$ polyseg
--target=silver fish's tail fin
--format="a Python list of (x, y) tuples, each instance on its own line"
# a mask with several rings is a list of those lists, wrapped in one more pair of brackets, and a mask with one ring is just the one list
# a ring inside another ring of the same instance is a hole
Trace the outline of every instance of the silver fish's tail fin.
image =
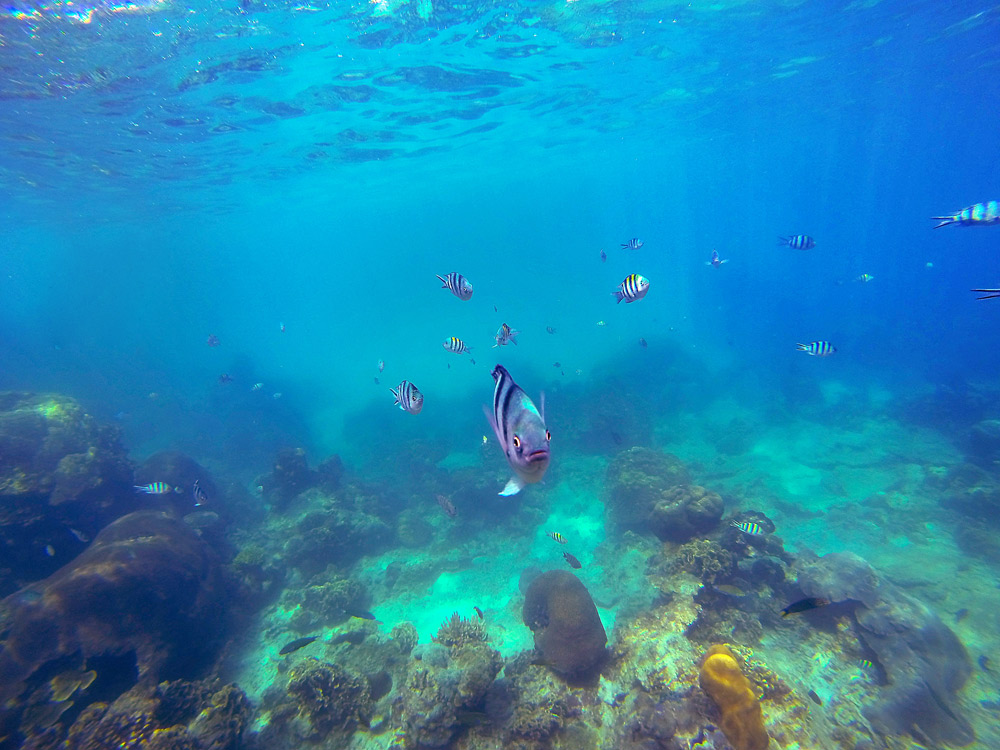
[(796, 346), (798, 351), (808, 351), (809, 349), (809, 345), (807, 344), (797, 343)]
[(979, 293), (983, 295), (976, 298), (978, 300), (1000, 298), (1000, 288), (994, 288), (992, 289), (984, 288), (982, 289), (972, 289), (971, 291)]
[(395, 398), (394, 405), (402, 405), (401, 391), (403, 390), (401, 386), (398, 393), (396, 389), (391, 388), (389, 389), (392, 394)]
[(778, 245), (790, 245), (790, 238), (780, 237), (778, 237), (779, 243), (778, 241)]
[(437, 279), (442, 282), (442, 288), (448, 288), (449, 286), (447, 280), (443, 277), (439, 275), (435, 274)]
[(621, 290), (617, 290), (611, 294), (616, 297), (617, 303), (621, 304), (619, 303), (624, 299), (625, 295)]
[(957, 214), (950, 216), (939, 216), (931, 217), (932, 220), (941, 222), (933, 228), (938, 228), (959, 222), (959, 218)]
[(517, 335), (519, 335), (520, 331), (512, 331), (509, 335), (508, 340), (515, 345), (519, 345), (516, 339)]

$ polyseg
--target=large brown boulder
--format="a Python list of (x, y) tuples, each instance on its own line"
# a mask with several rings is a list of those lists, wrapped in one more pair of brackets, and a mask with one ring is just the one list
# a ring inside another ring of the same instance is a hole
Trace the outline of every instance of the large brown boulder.
[(605, 656), (606, 634), (591, 595), (581, 581), (572, 573), (557, 570), (541, 574), (528, 586), (522, 613), (524, 623), (533, 631), (535, 646), (545, 664), (565, 678), (576, 679), (588, 677), (599, 668)]

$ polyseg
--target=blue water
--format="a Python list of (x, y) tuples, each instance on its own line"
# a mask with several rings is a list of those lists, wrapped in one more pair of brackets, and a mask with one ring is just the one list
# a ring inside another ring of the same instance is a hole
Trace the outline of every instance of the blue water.
[[(131, 437), (147, 446), (227, 440), (226, 416), (249, 384), (262, 381), (285, 401), (261, 406), (261, 442), (295, 419), (305, 430), (296, 438), (320, 451), (373, 451), (350, 437), (353, 409), (391, 396), (372, 382), (376, 360), (386, 360), (383, 387), (408, 377), (427, 394), (427, 421), (444, 420), (442, 395), (461, 397), (474, 412), (489, 391), (490, 337), (502, 320), (524, 332), (507, 364), (548, 375), (549, 359), (586, 372), (612, 362), (640, 336), (695, 347), (706, 360), (731, 363), (766, 386), (813, 364), (794, 356), (795, 341), (829, 339), (841, 349), (836, 368), (888, 382), (993, 373), (999, 357), (991, 341), (997, 309), (972, 300), (967, 288), (999, 282), (992, 231), (950, 227), (931, 232), (929, 217), (995, 197), (997, 11), (974, 3), (694, 4), (616, 3), (435, 6), (426, 19), (409, 3), (380, 15), (377, 6), (252, 4), (163, 6), (147, 13), (95, 12), (89, 24), (74, 23), (43, 7), (37, 19), (2, 21), (2, 186), (2, 387), (63, 390), (110, 414), (131, 414)], [(610, 292), (633, 270), (653, 280), (642, 304), (614, 306)], [(476, 284), (474, 301), (464, 304), (436, 288), (434, 274), (458, 269)], [(454, 334), (475, 346), (479, 370), (446, 355), (439, 343)], [(776, 247), (776, 237), (795, 232), (818, 238), (812, 252)], [(713, 246), (732, 262), (719, 270), (703, 266)], [(215, 378), (228, 370), (238, 378), (222, 395)], [(633, 235), (647, 243), (639, 252), (617, 250)], [(862, 272), (877, 277), (870, 285), (849, 282)], [(221, 337), (218, 350), (204, 345), (209, 333)], [(655, 382), (655, 370), (628, 373)]]

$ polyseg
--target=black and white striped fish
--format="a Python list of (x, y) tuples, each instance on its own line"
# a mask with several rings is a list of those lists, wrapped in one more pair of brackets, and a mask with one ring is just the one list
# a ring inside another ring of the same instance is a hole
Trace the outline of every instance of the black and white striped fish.
[(473, 292), (473, 286), (466, 278), (459, 273), (452, 272), (443, 277), (437, 274), (437, 278), (442, 282), (442, 288), (447, 288), (453, 294), (460, 299), (464, 301), (471, 299)]
[(499, 495), (506, 496), (517, 494), (526, 484), (540, 482), (551, 459), (549, 447), (551, 436), (544, 423), (544, 396), (541, 414), (526, 393), (515, 383), (507, 370), (498, 363), (492, 372), (495, 384), (492, 412), (484, 405), (484, 411), (514, 473)]
[(974, 204), (950, 216), (942, 216), (930, 217), (940, 223), (933, 228), (938, 228), (952, 224), (958, 224), (962, 226), (985, 226), (995, 224), (1000, 224), (1000, 201), (995, 200)]
[(806, 250), (813, 248), (816, 244), (814, 239), (810, 236), (802, 234), (798, 235), (793, 235), (789, 237), (779, 237), (779, 244), (787, 245), (793, 249)]
[(836, 353), (837, 349), (828, 341), (816, 341), (808, 344), (796, 343), (797, 350), (805, 352), (811, 356), (825, 357)]
[(200, 480), (195, 479), (192, 489), (192, 496), (196, 507), (207, 503), (208, 499), (207, 495), (204, 490), (200, 486)]
[(748, 521), (739, 522), (733, 521), (731, 526), (736, 528), (745, 533), (753, 536), (762, 535), (766, 533), (764, 529), (758, 524), (754, 522)]
[(472, 347), (468, 346), (459, 338), (452, 336), (442, 344), (446, 350), (453, 353), (460, 354), (471, 351)]
[(173, 487), (167, 483), (160, 481), (141, 486), (134, 486), (134, 491), (154, 495), (161, 495), (168, 494), (172, 492), (179, 493), (183, 490), (179, 488)]
[(644, 244), (643, 240), (639, 238), (632, 238), (625, 243), (621, 243), (620, 247), (623, 249), (631, 249), (636, 250), (641, 248)]
[(402, 380), (397, 389), (389, 389), (395, 398), (394, 405), (399, 405), (402, 410), (412, 414), (419, 414), (422, 409), (424, 398), (422, 393), (413, 384), (406, 380)]
[(649, 281), (644, 277), (638, 274), (633, 273), (626, 277), (620, 286), (620, 288), (613, 293), (619, 304), (623, 299), (628, 304), (644, 297), (648, 291), (649, 285)]
[(251, 387), (251, 391), (254, 392), (259, 392), (264, 387), (264, 383), (259, 382), (254, 384)]
[(495, 336), (495, 340), (496, 342), (493, 348), (511, 343), (517, 345), (516, 337), (520, 332), (510, 328), (508, 324), (503, 323)]

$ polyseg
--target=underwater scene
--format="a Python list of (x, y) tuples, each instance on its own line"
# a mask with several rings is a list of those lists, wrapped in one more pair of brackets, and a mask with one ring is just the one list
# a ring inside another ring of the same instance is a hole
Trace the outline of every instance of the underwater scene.
[(915, 750), (1000, 747), (1000, 4), (933, 0), (354, 0), (9, 0), (0, 18), (0, 747), (39, 750)]

